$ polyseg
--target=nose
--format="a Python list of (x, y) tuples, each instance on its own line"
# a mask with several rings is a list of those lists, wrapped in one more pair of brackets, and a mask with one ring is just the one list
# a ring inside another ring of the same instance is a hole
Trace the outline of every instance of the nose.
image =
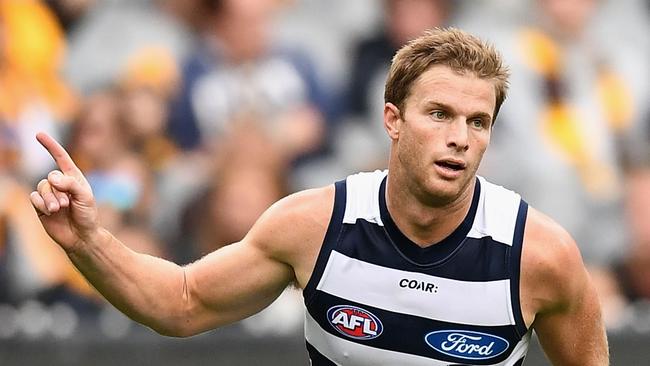
[(447, 139), (447, 146), (456, 150), (461, 151), (467, 151), (469, 147), (469, 133), (467, 124), (465, 118), (459, 117), (460, 118), (455, 118), (452, 122), (448, 124)]

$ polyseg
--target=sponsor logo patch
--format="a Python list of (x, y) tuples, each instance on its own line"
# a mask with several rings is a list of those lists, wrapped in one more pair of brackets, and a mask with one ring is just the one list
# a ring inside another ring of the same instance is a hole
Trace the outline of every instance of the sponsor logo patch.
[(340, 333), (353, 339), (366, 340), (372, 339), (378, 337), (383, 332), (383, 326), (380, 320), (375, 315), (368, 311), (358, 307), (347, 305), (339, 305), (330, 308), (327, 312), (327, 318), (330, 324)]
[(463, 359), (472, 360), (486, 360), (496, 357), (506, 351), (509, 346), (509, 342), (503, 338), (496, 336), (480, 332), (460, 330), (443, 330), (429, 333), (425, 336), (425, 340), (428, 345), (437, 351), (446, 355)]
[(438, 286), (434, 284), (429, 282), (411, 279), (404, 278), (399, 280), (399, 287), (404, 288), (415, 290), (419, 290), (425, 292), (434, 293), (438, 293)]

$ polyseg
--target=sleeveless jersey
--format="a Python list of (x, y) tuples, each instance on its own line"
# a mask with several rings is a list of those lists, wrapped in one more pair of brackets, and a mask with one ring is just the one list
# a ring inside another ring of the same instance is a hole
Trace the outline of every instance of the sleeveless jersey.
[(303, 292), (306, 307), (305, 331), (306, 343), (312, 365), (414, 365), (491, 365), (514, 366), (522, 364), (527, 351), (531, 332), (526, 328), (522, 315), (519, 296), (520, 261), (524, 229), (528, 206), (519, 195), (478, 177), (470, 209), (464, 220), (455, 231), (439, 243), (423, 248), (410, 241), (397, 227), (388, 212), (385, 199), (386, 171), (376, 171), (372, 173), (359, 173), (335, 184), (335, 200), (333, 213), (312, 275)]

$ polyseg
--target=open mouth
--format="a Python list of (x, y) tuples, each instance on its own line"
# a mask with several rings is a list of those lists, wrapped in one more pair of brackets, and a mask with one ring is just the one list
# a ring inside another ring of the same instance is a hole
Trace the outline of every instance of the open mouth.
[(466, 166), (464, 163), (460, 162), (452, 161), (448, 160), (444, 160), (442, 161), (437, 161), (435, 164), (446, 169), (452, 170), (455, 171), (459, 171), (464, 170)]

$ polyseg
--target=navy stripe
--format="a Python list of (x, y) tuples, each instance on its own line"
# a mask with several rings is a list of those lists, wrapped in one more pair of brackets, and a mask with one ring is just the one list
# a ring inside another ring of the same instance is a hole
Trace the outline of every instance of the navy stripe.
[(308, 342), (306, 342), (306, 346), (309, 356), (311, 362), (311, 366), (335, 366), (337, 365), (328, 359), (323, 355), (314, 347)]
[(402, 233), (392, 219), (387, 207), (385, 189), (386, 191), (386, 176), (381, 183), (379, 191), (379, 204), (381, 216), (383, 222), (387, 233), (398, 252), (414, 264), (424, 266), (430, 266), (440, 264), (446, 260), (461, 244), (471, 229), (475, 218), (479, 202), (481, 187), (479, 179), (475, 178), (475, 186), (470, 208), (464, 219), (454, 231), (444, 239), (437, 243), (432, 243), (428, 246), (423, 248), (412, 241)]
[(329, 225), (312, 274), (308, 282), (303, 291), (303, 295), (306, 306), (312, 301), (315, 293), (315, 289), (321, 278), (331, 252), (336, 246), (341, 232), (343, 219), (345, 213), (346, 201), (346, 181), (342, 180), (335, 183), (335, 195), (333, 209)]
[(528, 208), (528, 204), (521, 198), (514, 231), (512, 246), (510, 250), (509, 263), (510, 272), (511, 296), (512, 307), (517, 329), (517, 330), (522, 338), (527, 331), (527, 327), (522, 315), (520, 297), (520, 284), (521, 258), (524, 234)]
[(391, 240), (381, 226), (359, 219), (355, 225), (345, 224), (336, 250), (345, 255), (369, 263), (389, 268), (422, 273), (435, 276), (457, 280), (481, 282), (508, 279), (510, 273), (508, 269), (506, 260), (510, 246), (495, 241), (490, 237), (478, 238), (467, 238), (445, 262), (425, 267), (414, 263), (401, 256), (394, 246), (389, 244)]
[[(441, 321), (410, 315), (393, 312), (371, 306), (340, 298), (324, 292), (318, 291), (318, 301), (312, 303), (308, 310), (313, 319), (319, 324), (322, 329), (334, 336), (353, 342), (372, 347), (431, 358), (452, 363), (467, 363), (467, 360), (450, 356), (437, 351), (426, 343), (425, 339), (426, 335), (434, 331), (442, 330), (455, 331), (472, 331), (485, 333), (506, 339), (509, 343), (508, 349), (503, 353), (495, 357), (485, 360), (471, 360), (472, 364), (479, 365), (488, 365), (500, 362), (506, 359), (514, 349), (515, 345), (521, 340), (513, 326), (508, 325), (500, 326), (483, 326), (460, 324)], [(328, 309), (338, 305), (346, 305), (358, 307), (375, 315), (382, 324), (383, 329), (379, 337), (371, 339), (357, 339), (343, 335), (336, 330), (327, 317)]]

